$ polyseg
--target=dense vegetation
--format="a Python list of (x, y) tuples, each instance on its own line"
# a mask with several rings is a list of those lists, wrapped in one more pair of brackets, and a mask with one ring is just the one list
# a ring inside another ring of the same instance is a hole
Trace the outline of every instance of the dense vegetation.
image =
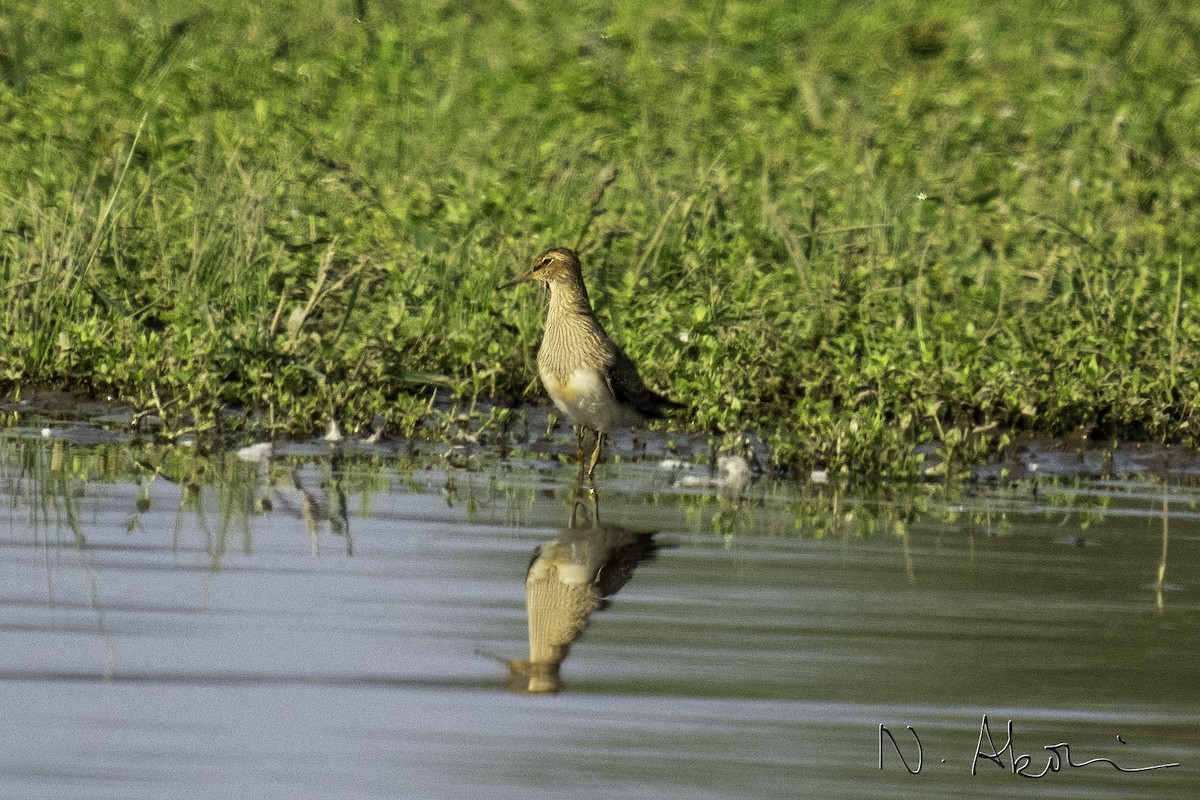
[(1005, 444), (1016, 431), (1194, 440), (1200, 375), (1200, 87), (1200, 7), (1182, 0), (1103, 2), (788, 2), (541, 3), (530, 0), (281, 2), (86, 0), (10, 0), (0, 12), (0, 383), (13, 393), (32, 385), (64, 386), (126, 399), (165, 418), (168, 431), (258, 426), (276, 433), (317, 431), (332, 415), (355, 427), (381, 415), (392, 433), (410, 434), (437, 414), (432, 396), (515, 404), (540, 397), (532, 362), (543, 304), (534, 290), (492, 291), (547, 245), (579, 246), (598, 313), (653, 383), (690, 407), (673, 425), (721, 435), (758, 430), (784, 467), (843, 466), (860, 475), (908, 474), (919, 468), (913, 446), (935, 440), (965, 459)]

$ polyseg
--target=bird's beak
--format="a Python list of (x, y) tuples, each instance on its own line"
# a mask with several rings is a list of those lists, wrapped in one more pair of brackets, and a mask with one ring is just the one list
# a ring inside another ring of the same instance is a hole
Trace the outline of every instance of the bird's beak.
[(498, 291), (508, 289), (521, 283), (533, 280), (532, 272), (527, 272), (497, 286)]

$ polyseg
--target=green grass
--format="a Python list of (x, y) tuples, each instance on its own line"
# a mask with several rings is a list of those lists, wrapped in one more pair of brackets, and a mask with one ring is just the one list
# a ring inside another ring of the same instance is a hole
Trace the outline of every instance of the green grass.
[(1200, 12), (1187, 2), (1062, 3), (774, 2), (547, 4), (527, 1), (237, 3), (17, 2), (0, 20), (0, 383), (14, 393), (29, 385), (65, 386), (125, 399), (166, 419), (168, 431), (305, 433), (336, 416), (352, 428), (381, 416), (392, 433), (411, 435), (429, 418), (432, 394), (515, 404), (541, 397), (532, 360), (543, 304), (533, 290), (496, 295), (492, 288), (549, 245), (580, 246), (597, 311), (653, 384), (690, 407), (673, 425), (722, 437), (760, 431), (783, 468), (827, 467), (869, 477), (914, 475), (921, 468), (913, 447), (936, 440), (946, 449), (950, 473), (1024, 432), (1196, 441), (1200, 379), (1200, 179)]

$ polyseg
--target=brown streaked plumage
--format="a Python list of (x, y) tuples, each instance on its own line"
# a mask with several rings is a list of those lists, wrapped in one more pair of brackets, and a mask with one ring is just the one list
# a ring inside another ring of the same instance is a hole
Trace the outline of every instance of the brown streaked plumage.
[(530, 270), (505, 284), (501, 288), (528, 281), (540, 281), (549, 287), (550, 297), (542, 341), (537, 354), (538, 372), (544, 387), (557, 408), (571, 419), (577, 428), (579, 456), (582, 469), (582, 446), (584, 429), (595, 430), (597, 438), (587, 471), (589, 479), (599, 458), (604, 434), (613, 429), (632, 425), (644, 419), (662, 419), (665, 411), (680, 405), (646, 387), (631, 360), (607, 335), (593, 313), (576, 253), (568, 248), (550, 248), (536, 257)]

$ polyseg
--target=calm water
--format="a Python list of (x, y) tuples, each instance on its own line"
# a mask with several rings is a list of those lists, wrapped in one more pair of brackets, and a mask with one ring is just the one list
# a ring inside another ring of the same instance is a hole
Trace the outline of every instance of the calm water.
[[(1200, 793), (1200, 495), (1194, 478), (1046, 479), (947, 492), (923, 486), (865, 498), (811, 484), (714, 482), (706, 469), (665, 469), (655, 460), (605, 465), (597, 478), (598, 497), (576, 490), (572, 468), (536, 456), (482, 461), (292, 445), (258, 461), (167, 447), (13, 430), (0, 439), (0, 720), (0, 798), (865, 798), (922, 797), (1189, 798)], [(1128, 774), (1100, 762), (1031, 779), (1012, 774), (1011, 763), (1028, 753), (1028, 773), (1042, 773), (1060, 742), (1076, 764), (1103, 756), (1128, 769), (1173, 763), (1178, 766)], [(914, 775), (885, 736), (880, 770), (880, 724), (892, 732)], [(985, 713), (994, 744), (979, 743)]]

